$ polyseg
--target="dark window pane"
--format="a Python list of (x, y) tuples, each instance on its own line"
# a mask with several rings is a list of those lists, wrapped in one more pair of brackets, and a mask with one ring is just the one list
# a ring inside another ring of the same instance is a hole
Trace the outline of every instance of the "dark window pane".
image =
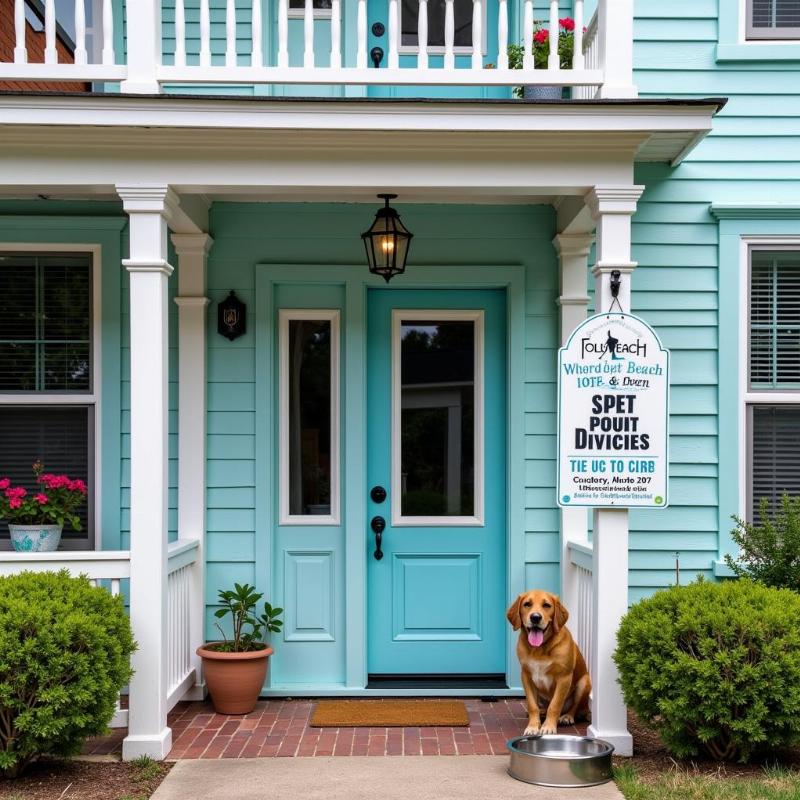
[(401, 515), (406, 516), (472, 516), (475, 512), (474, 413), (475, 391), (475, 327), (473, 321), (402, 321), (401, 329)]
[(289, 513), (293, 515), (329, 515), (331, 511), (331, 322), (327, 320), (290, 320), (288, 349), (289, 411)]
[(800, 28), (800, 0), (752, 0), (752, 25), (756, 28)]
[(757, 517), (760, 501), (765, 497), (772, 508), (776, 507), (784, 493), (794, 496), (800, 495), (800, 405), (788, 406), (754, 406), (753, 411), (751, 483), (751, 496), (752, 500), (751, 519)]
[[(473, 5), (472, 0), (454, 0), (454, 46), (472, 48), (472, 25)], [(418, 28), (419, 6), (418, 0), (402, 0), (401, 15), (401, 45), (418, 47)], [(444, 47), (445, 12), (445, 0), (428, 0), (428, 45)]]
[[(330, 10), (332, 6), (331, 0), (313, 0), (313, 6), (314, 10)], [(289, 0), (289, 8), (293, 10), (301, 10), (305, 8), (305, 0)]]
[(91, 390), (90, 347), (92, 316), (90, 258), (84, 255), (0, 256), (0, 391), (15, 392), (87, 392)]
[[(68, 407), (24, 406), (0, 406), (0, 477), (9, 477), (14, 485), (22, 485), (31, 492), (34, 488), (32, 465), (37, 459), (43, 463), (47, 472), (68, 475), (71, 479), (83, 479), (89, 488), (88, 501), (77, 510), (83, 529), (80, 533), (65, 527), (63, 536), (67, 538), (86, 538), (90, 531), (91, 517), (89, 506), (93, 501), (93, 487), (91, 482), (90, 425), (91, 410), (85, 406)], [(9, 538), (7, 523), (3, 520), (0, 524), (0, 538)]]

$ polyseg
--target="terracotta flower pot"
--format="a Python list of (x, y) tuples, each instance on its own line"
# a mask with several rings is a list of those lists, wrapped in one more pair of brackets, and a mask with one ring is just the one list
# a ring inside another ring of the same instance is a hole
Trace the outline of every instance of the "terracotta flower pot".
[(204, 675), (215, 711), (222, 714), (237, 715), (250, 713), (254, 709), (267, 674), (269, 656), (273, 653), (273, 648), (266, 646), (261, 650), (249, 652), (221, 652), (215, 649), (217, 643), (210, 643), (198, 648), (196, 652), (203, 659)]

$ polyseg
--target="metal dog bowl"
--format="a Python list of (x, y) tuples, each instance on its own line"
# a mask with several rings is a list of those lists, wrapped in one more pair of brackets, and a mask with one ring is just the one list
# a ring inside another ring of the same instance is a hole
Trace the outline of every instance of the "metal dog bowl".
[(615, 748), (606, 741), (587, 737), (564, 735), (546, 735), (542, 736), (524, 736), (510, 740), (507, 745), (511, 753), (508, 772), (513, 778), (528, 783), (551, 787), (577, 788), (599, 785), (612, 779), (612, 754)]

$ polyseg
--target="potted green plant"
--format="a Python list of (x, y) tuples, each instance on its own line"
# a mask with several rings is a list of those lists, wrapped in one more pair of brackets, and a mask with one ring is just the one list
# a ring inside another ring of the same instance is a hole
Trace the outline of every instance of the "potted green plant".
[[(571, 18), (559, 18), (558, 52), (560, 69), (572, 69), (575, 21)], [(536, 23), (533, 34), (532, 51), (535, 69), (547, 69), (550, 53), (550, 38), (549, 29), (541, 23)], [(562, 99), (562, 87), (558, 86), (525, 85), (514, 88), (514, 96), (529, 99)], [(513, 44), (508, 46), (509, 69), (522, 69), (524, 57), (524, 47), (519, 44)]]
[(222, 607), (215, 612), (216, 619), (231, 616), (231, 636), (227, 635), (219, 623), (215, 623), (223, 637), (222, 641), (207, 643), (196, 650), (203, 660), (204, 675), (215, 711), (222, 714), (246, 714), (254, 709), (267, 674), (268, 660), (273, 650), (264, 640), (268, 634), (280, 632), (283, 624), (280, 615), (284, 609), (272, 607), (270, 603), (265, 601), (262, 614), (257, 614), (257, 604), (264, 595), (248, 584), (241, 585), (235, 582), (233, 590), (219, 590), (218, 595)]
[(30, 492), (22, 486), (14, 486), (8, 477), (0, 478), (0, 519), (7, 519), (13, 550), (24, 552), (39, 552), (56, 551), (64, 525), (68, 523), (73, 530), (80, 531), (82, 526), (76, 510), (86, 500), (87, 490), (85, 482), (79, 479), (74, 480), (65, 475), (45, 474), (43, 464), (37, 461), (32, 465), (37, 492)]

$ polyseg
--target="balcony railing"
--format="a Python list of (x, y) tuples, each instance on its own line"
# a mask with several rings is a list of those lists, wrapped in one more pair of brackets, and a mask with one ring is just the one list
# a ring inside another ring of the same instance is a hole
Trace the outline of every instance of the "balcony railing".
[[(574, 0), (575, 44), (571, 68), (562, 68), (558, 58), (559, 16), (558, 0), (550, 0), (548, 18), (536, 21), (533, 0), (472, 0), (471, 47), (456, 47), (454, 0), (444, 0), (443, 46), (433, 47), (428, 40), (428, 0), (419, 0), (418, 45), (412, 52), (400, 46), (400, 0), (387, 0), (387, 49), (385, 66), (372, 67), (368, 52), (367, 0), (353, 0), (355, 13), (343, 13), (343, 0), (330, 0), (330, 14), (315, 14), (314, 0), (305, 0), (303, 9), (290, 8), (289, 0), (224, 0), (224, 21), (212, 22), (210, 0), (199, 0), (199, 25), (186, 23), (189, 0), (173, 0), (175, 9), (162, 8), (161, 0), (125, 0), (126, 29), (120, 37), (121, 20), (115, 20), (111, 0), (102, 0), (100, 11), (87, 27), (86, 4), (93, 0), (74, 0), (74, 53), (71, 63), (61, 63), (56, 45), (57, 27), (55, 0), (36, 0), (44, 9), (44, 63), (32, 63), (26, 42), (29, 0), (14, 0), (13, 59), (0, 60), (0, 81), (66, 81), (121, 82), (122, 92), (144, 93), (161, 92), (164, 85), (304, 85), (509, 87), (523, 85), (575, 86), (574, 97), (635, 97), (632, 81), (632, 32), (633, 0), (598, 0), (597, 11), (584, 30), (584, 0)], [(548, 28), (552, 51), (546, 67), (535, 67), (531, 41), (536, 25)], [(521, 70), (509, 69), (507, 52), (513, 20), (520, 11), (523, 61)], [(496, 40), (485, 48), (484, 27), (489, 13), (497, 13)], [(302, 38), (290, 37), (290, 25), (302, 24)], [(493, 68), (487, 68), (485, 51), (497, 54)], [(162, 38), (162, 30), (174, 31), (174, 37)], [(224, 29), (224, 51), (220, 44), (220, 28)], [(320, 40), (331, 44), (320, 52)]]

